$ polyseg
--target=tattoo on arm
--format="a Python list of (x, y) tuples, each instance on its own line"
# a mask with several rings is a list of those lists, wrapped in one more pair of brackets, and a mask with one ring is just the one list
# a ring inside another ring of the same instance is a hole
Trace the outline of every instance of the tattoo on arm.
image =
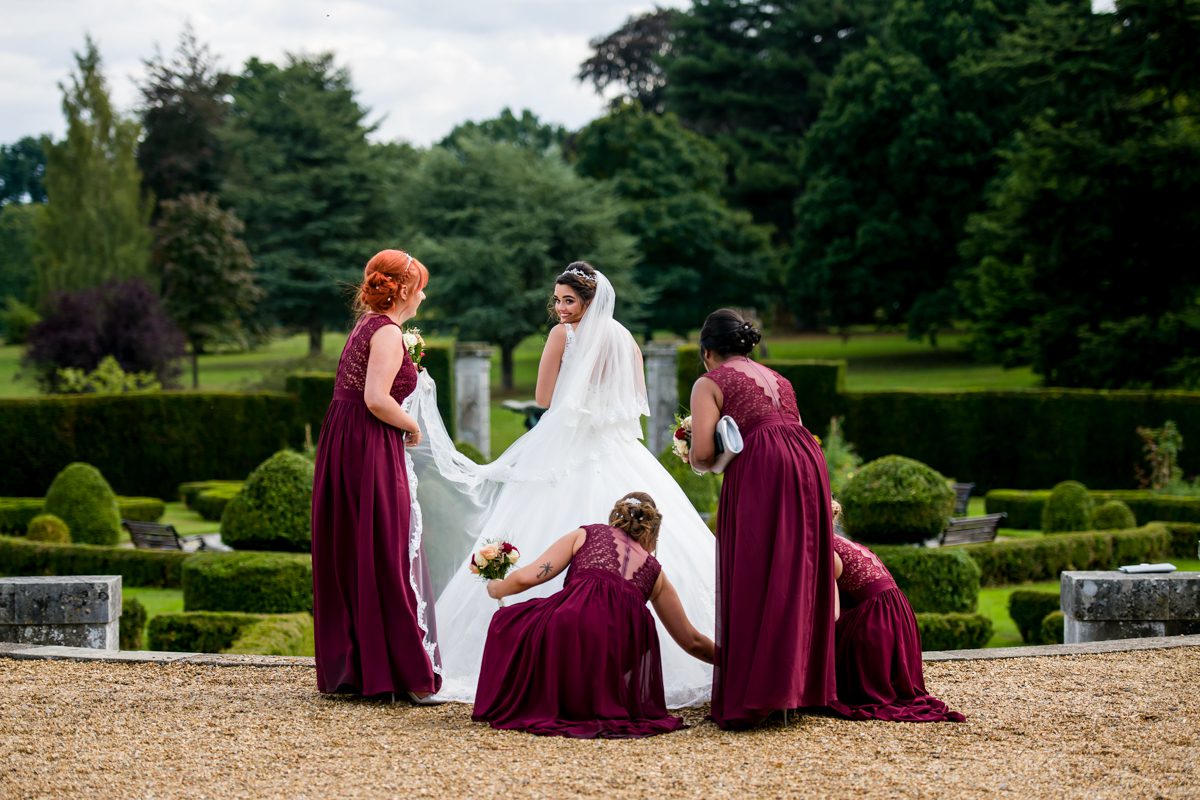
[(540, 567), (537, 577), (540, 580), (546, 577), (550, 572), (553, 568), (551, 562), (544, 562)]

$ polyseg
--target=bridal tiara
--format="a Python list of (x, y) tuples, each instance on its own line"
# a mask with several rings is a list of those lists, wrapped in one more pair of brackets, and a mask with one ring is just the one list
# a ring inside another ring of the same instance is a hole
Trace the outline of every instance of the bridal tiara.
[(636, 506), (641, 506), (642, 502), (639, 498), (633, 497), (625, 497), (622, 502), (629, 505)]
[(596, 281), (595, 277), (584, 272), (577, 268), (572, 267), (563, 271), (562, 275), (574, 275), (588, 282), (593, 283)]

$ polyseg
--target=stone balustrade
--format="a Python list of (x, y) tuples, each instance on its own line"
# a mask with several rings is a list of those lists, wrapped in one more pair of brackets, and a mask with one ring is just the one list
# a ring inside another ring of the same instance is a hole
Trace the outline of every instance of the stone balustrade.
[(14, 577), (0, 578), (0, 641), (26, 644), (92, 648), (114, 650), (119, 648), (119, 620), (122, 604), (121, 576), (52, 576), (48, 577)]
[(1118, 571), (1068, 571), (1061, 574), (1061, 606), (1064, 617), (1064, 642), (1068, 644), (1131, 638), (1200, 634), (1200, 572), (1186, 572), (1126, 574)]

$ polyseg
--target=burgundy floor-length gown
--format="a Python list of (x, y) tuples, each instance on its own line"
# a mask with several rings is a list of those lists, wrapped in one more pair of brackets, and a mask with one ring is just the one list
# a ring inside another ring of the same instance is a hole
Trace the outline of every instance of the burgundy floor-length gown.
[(683, 727), (682, 719), (666, 712), (660, 650), (655, 624), (646, 604), (661, 568), (658, 562), (618, 528), (600, 524), (585, 526), (586, 538), (573, 558), (562, 590), (550, 596), (526, 601), (498, 609), (489, 626), (472, 717), (495, 728), (580, 738), (633, 738), (669, 732)]
[[(314, 598), (315, 649), (318, 689), (322, 692), (347, 692), (370, 696), (396, 692), (432, 692), (440, 688), (432, 601), (418, 609), (419, 598), (414, 590), (409, 536), (411, 505), (402, 431), (376, 418), (364, 404), (364, 388), (371, 338), (383, 325), (396, 324), (385, 315), (366, 315), (352, 331), (339, 362), (333, 397), (321, 429), (317, 452), (312, 507), (312, 547)], [(389, 393), (399, 402), (414, 390), (417, 369), (407, 355)], [(428, 585), (428, 573), (418, 561), (418, 585)]]
[(915, 722), (963, 722), (966, 718), (926, 692), (924, 684), (920, 635), (911, 606), (889, 572), (875, 554), (865, 547), (839, 536), (834, 538), (834, 547), (843, 563), (843, 572), (837, 583), (841, 595), (842, 611), (836, 627), (837, 700), (829, 705), (834, 712), (849, 719)]
[[(736, 366), (731, 361), (706, 374), (722, 391), (722, 414), (732, 416), (742, 433), (745, 448), (726, 468), (718, 507), (716, 656), (711, 716), (721, 728), (743, 728), (761, 721), (774, 710), (825, 706), (835, 697), (833, 604), (834, 598), (832, 523), (827, 467), (820, 446), (800, 422), (793, 389), (788, 381), (770, 369), (743, 361)], [(775, 385), (766, 390), (743, 366)]]

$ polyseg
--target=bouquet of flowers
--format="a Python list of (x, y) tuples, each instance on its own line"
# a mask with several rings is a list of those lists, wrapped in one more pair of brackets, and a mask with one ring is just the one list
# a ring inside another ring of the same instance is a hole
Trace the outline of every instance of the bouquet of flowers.
[(497, 540), (489, 540), (478, 551), (474, 553), (469, 563), (469, 568), (471, 572), (485, 580), (498, 580), (503, 579), (509, 570), (520, 558), (519, 550), (509, 542)]
[(416, 367), (421, 369), (421, 361), (425, 353), (425, 341), (421, 335), (420, 329), (415, 327), (407, 329), (403, 333), (403, 340), (405, 348), (408, 350), (410, 357)]
[(692, 420), (691, 416), (682, 417), (676, 413), (673, 433), (672, 450), (685, 464), (689, 463), (689, 457), (692, 438)]

